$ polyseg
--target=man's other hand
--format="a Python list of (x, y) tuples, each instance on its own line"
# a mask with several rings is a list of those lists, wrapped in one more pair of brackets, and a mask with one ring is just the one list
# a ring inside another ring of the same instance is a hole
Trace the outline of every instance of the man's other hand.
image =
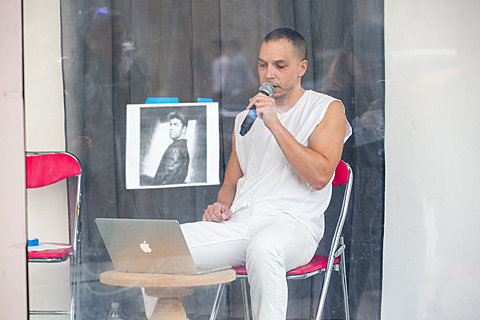
[(202, 221), (219, 222), (225, 221), (230, 219), (232, 215), (231, 209), (219, 202), (216, 202), (210, 205), (209, 205), (205, 211), (203, 216)]

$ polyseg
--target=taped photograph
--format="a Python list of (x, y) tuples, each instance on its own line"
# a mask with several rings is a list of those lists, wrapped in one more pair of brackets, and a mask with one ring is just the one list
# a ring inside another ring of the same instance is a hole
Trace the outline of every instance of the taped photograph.
[(170, 188), (177, 187), (219, 184), (219, 136), (218, 103), (184, 103), (162, 104), (137, 104), (127, 105), (126, 170), (126, 189), (133, 189)]

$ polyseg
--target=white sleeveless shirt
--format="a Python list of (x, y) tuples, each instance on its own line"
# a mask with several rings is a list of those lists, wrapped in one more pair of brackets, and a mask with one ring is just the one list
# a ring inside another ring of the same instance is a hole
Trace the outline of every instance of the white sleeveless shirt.
[[(298, 176), (296, 172), (292, 169), (271, 133), (266, 127), (261, 119), (256, 120), (248, 133), (243, 137), (239, 135), (240, 127), (248, 111), (245, 110), (236, 116), (235, 126), (236, 152), (243, 175), (237, 183), (236, 195), (231, 209), (234, 214), (243, 209), (259, 207), (277, 211), (291, 216), (303, 224), (318, 242), (322, 238), (324, 229), (324, 213), (328, 206), (330, 201), (332, 189), (331, 180), (322, 190), (315, 190)], [(308, 140), (313, 131), (323, 118), (330, 103), (336, 99), (324, 94), (313, 91), (307, 90), (293, 107), (285, 113), (278, 114), (281, 124), (303, 145), (308, 147)], [(345, 142), (352, 133), (351, 126), (346, 119)]]

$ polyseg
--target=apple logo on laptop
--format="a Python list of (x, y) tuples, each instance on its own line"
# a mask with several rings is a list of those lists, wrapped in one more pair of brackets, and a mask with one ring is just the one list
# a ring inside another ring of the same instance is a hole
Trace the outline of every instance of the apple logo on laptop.
[(144, 240), (140, 245), (141, 250), (146, 253), (151, 253), (152, 251), (152, 250), (147, 242)]

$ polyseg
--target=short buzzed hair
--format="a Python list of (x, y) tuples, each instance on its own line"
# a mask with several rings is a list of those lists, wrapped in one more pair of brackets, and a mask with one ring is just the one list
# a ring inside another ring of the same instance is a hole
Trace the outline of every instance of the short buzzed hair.
[(264, 38), (262, 42), (276, 41), (281, 39), (285, 39), (291, 42), (296, 52), (297, 56), (300, 60), (305, 60), (307, 56), (306, 40), (301, 34), (294, 30), (289, 28), (278, 28), (268, 33)]

